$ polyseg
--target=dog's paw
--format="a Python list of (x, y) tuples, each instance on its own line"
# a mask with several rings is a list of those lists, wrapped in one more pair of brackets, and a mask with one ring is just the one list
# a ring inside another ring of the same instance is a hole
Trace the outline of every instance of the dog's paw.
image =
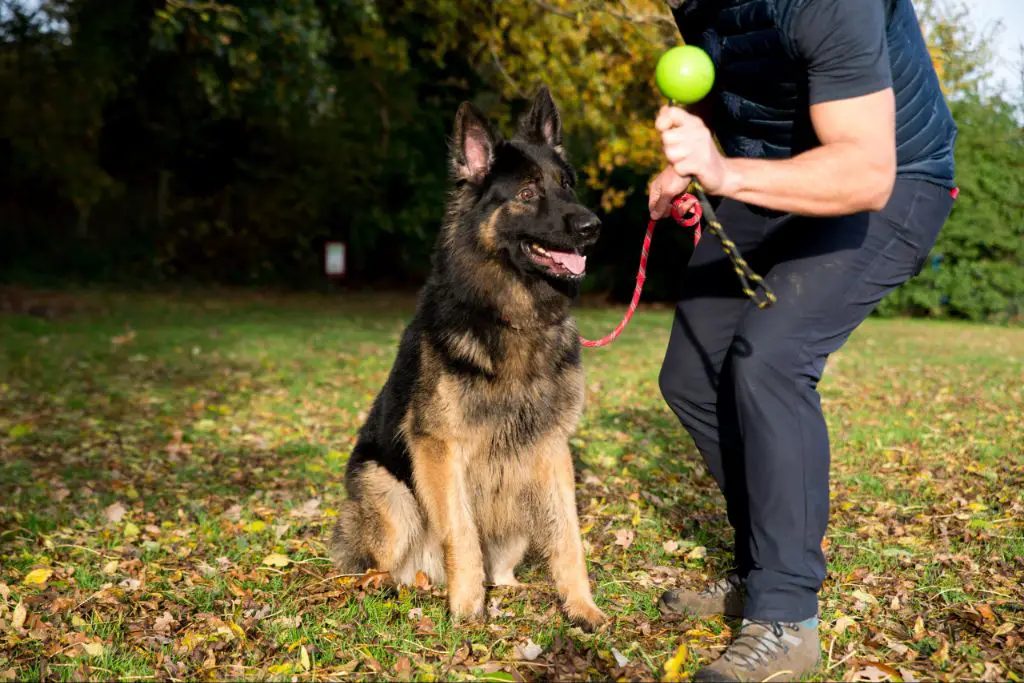
[(485, 592), (482, 584), (477, 587), (452, 592), (449, 598), (449, 607), (452, 619), (455, 623), (483, 622), (485, 613)]
[(593, 632), (608, 621), (608, 617), (591, 601), (566, 605), (566, 612), (570, 620), (586, 632)]

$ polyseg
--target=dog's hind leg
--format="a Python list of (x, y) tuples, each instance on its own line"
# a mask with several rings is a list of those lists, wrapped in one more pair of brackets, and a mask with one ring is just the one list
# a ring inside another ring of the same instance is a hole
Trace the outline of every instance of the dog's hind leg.
[(567, 440), (549, 440), (543, 445), (539, 460), (547, 466), (541, 482), (546, 494), (546, 518), (539, 526), (540, 544), (546, 554), (556, 587), (562, 598), (569, 618), (583, 627), (592, 630), (608, 619), (593, 601), (586, 566), (576, 508), (574, 477), (571, 456)]
[(414, 583), (416, 567), (408, 560), (418, 554), (419, 546), (423, 542), (425, 527), (419, 506), (411, 490), (382, 467), (368, 462), (354, 477), (352, 490), (357, 494), (343, 505), (332, 543), (332, 554), (341, 560), (338, 565), (344, 569), (344, 562), (348, 560), (349, 567), (361, 572), (371, 566), (381, 571), (390, 572), (396, 583)]
[(520, 585), (514, 574), (514, 569), (521, 562), (529, 544), (529, 538), (524, 535), (515, 535), (490, 541), (485, 544), (485, 555), (487, 571), (488, 583), (497, 586), (515, 586)]

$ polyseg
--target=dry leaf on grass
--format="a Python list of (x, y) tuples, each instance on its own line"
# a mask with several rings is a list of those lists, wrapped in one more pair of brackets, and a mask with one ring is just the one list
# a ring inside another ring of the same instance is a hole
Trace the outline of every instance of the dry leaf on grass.
[(106, 520), (112, 523), (119, 523), (122, 519), (127, 511), (127, 510), (123, 504), (119, 502), (115, 502), (105, 508), (103, 514)]
[(628, 549), (632, 544), (635, 538), (635, 531), (631, 529), (621, 529), (615, 531), (615, 544), (620, 546), (624, 549)]
[(516, 658), (531, 661), (537, 659), (543, 652), (543, 648), (538, 645), (528, 638), (526, 642), (515, 646), (514, 650)]
[(23, 582), (24, 585), (33, 586), (43, 586), (53, 574), (53, 570), (48, 568), (38, 568), (31, 571), (24, 577)]
[(862, 681), (872, 683), (877, 683), (883, 681), (894, 681), (902, 678), (897, 670), (885, 664), (880, 663), (876, 663), (867, 666), (853, 673), (849, 680), (854, 681)]

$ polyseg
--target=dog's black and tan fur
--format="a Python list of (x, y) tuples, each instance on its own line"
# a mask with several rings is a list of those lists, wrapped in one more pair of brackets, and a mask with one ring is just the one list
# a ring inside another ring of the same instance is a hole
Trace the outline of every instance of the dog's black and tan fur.
[[(409, 583), (420, 569), (436, 583), (447, 583), (451, 614), (457, 619), (483, 616), (486, 584), (515, 584), (514, 569), (531, 546), (545, 556), (570, 619), (591, 629), (606, 619), (592, 599), (577, 518), (569, 438), (581, 414), (584, 391), (579, 339), (569, 308), (583, 273), (581, 254), (597, 240), (600, 222), (574, 197), (575, 174), (562, 149), (560, 116), (546, 88), (542, 88), (511, 141), (501, 138), (475, 107), (465, 102), (456, 115), (451, 158), (455, 186), (434, 255), (433, 271), (420, 295), (417, 311), (401, 340), (395, 364), (362, 429), (348, 465), (347, 493), (332, 542), (334, 556), (344, 570), (357, 573), (372, 567), (389, 572), (398, 582)], [(557, 255), (576, 257), (569, 269)]]

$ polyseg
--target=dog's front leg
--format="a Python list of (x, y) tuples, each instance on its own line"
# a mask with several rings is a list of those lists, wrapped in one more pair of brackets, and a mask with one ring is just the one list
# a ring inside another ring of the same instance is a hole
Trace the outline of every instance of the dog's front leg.
[(432, 533), (440, 540), (447, 577), (450, 609), (454, 619), (459, 620), (483, 617), (485, 597), (484, 584), (485, 573), (480, 541), (465, 480), (465, 465), (458, 446), (430, 436), (417, 438), (412, 445), (413, 473), (416, 489), (426, 511)]
[(544, 544), (551, 571), (556, 587), (564, 601), (566, 611), (571, 620), (588, 630), (592, 630), (607, 620), (606, 615), (597, 607), (592, 598), (583, 549), (576, 507), (574, 477), (570, 450), (567, 442), (562, 440), (548, 442), (541, 457), (549, 477), (546, 483), (549, 523)]

